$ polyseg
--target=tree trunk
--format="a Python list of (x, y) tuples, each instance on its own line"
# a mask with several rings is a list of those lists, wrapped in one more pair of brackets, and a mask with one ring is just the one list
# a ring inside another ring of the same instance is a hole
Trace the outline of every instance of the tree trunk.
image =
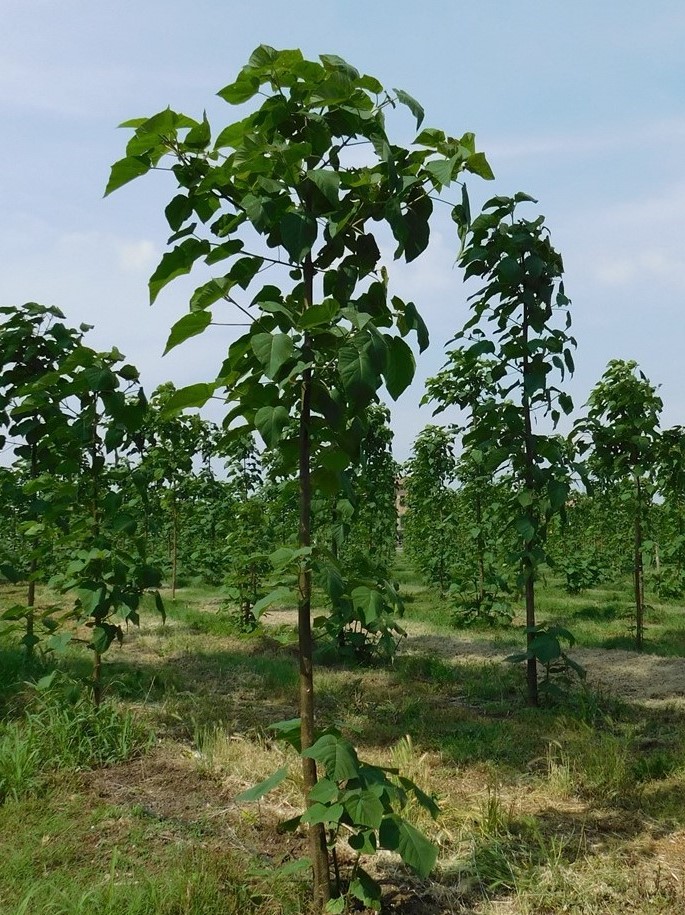
[[(29, 570), (29, 580), (27, 590), (27, 611), (25, 620), (26, 626), (25, 638), (26, 658), (27, 664), (32, 661), (34, 654), (34, 617), (35, 597), (35, 577), (37, 572), (38, 564), (34, 545), (33, 550), (34, 554), (31, 559)], [(30, 479), (35, 480), (38, 474), (37, 446), (33, 443), (31, 450)], [(33, 520), (37, 520), (35, 515), (33, 515)]]
[[(314, 711), (313, 648), (311, 626), (311, 603), (312, 583), (310, 558), (305, 556), (301, 564), (298, 583), (299, 709), (301, 724), (301, 748), (306, 749), (314, 743)], [(300, 548), (311, 547), (311, 490), (310, 461), (311, 369), (306, 369), (303, 375), (299, 429), (299, 500), (300, 504), (298, 544)], [(312, 863), (314, 887), (314, 903), (317, 911), (322, 911), (330, 898), (330, 872), (326, 838), (323, 824), (309, 825), (309, 855)], [(316, 760), (302, 757), (305, 795), (308, 795), (317, 782)], [(308, 256), (304, 266), (305, 293), (306, 305), (311, 304), (313, 297), (313, 267)], [(305, 337), (305, 350), (309, 343)]]
[[(525, 464), (524, 477), (526, 489), (532, 493), (535, 487), (534, 475), (535, 453), (532, 430), (530, 399), (526, 389), (529, 363), (528, 356), (528, 340), (529, 330), (528, 307), (524, 305), (522, 332), (524, 344), (524, 352), (522, 372), (522, 403), (524, 418), (524, 434)], [(534, 628), (536, 624), (534, 579), (535, 571), (532, 560), (527, 556), (523, 561), (527, 635), (528, 650), (535, 638)], [(531, 708), (539, 705), (537, 670), (537, 661), (534, 657), (527, 660), (527, 703)], [(529, 507), (525, 512), (537, 536), (538, 531), (534, 511)], [(530, 543), (526, 541), (525, 548), (528, 554), (530, 550)]]
[(171, 554), (172, 570), (171, 593), (172, 601), (176, 600), (177, 578), (177, 562), (178, 540), (178, 517), (176, 499), (176, 493), (174, 488), (172, 495), (172, 533)]
[(636, 609), (636, 651), (641, 651), (643, 647), (644, 623), (644, 574), (642, 548), (642, 489), (640, 477), (636, 475), (636, 506), (634, 530), (634, 589)]

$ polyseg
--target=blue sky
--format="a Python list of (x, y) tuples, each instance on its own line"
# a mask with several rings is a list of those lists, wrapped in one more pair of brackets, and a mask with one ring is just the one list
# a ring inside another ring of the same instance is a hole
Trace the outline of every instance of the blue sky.
[[(4, 305), (33, 300), (61, 307), (71, 323), (92, 322), (91, 346), (117, 346), (141, 368), (147, 390), (168, 378), (180, 385), (211, 378), (226, 348), (225, 328), (187, 344), (161, 359), (169, 326), (186, 311), (190, 283), (169, 286), (150, 310), (146, 282), (162, 253), (168, 232), (162, 209), (174, 190), (164, 176), (151, 176), (102, 199), (110, 164), (122, 155), (127, 133), (114, 129), (121, 120), (170, 106), (197, 116), (205, 107), (215, 128), (234, 120), (236, 112), (213, 95), (230, 81), (258, 43), (301, 48), (309, 56), (336, 52), (389, 87), (400, 86), (418, 98), (426, 108), (426, 123), (453, 134), (474, 131), (495, 172), (495, 183), (469, 182), (473, 199), (523, 190), (538, 198), (556, 247), (563, 253), (578, 345), (576, 374), (570, 389), (579, 408), (611, 357), (633, 358), (662, 390), (665, 425), (685, 422), (685, 317), (683, 266), (685, 247), (685, 6), (676, 0), (629, 3), (624, 0), (537, 0), (409, 3), (405, 0), (250, 2), (239, 0), (121, 0), (117, 4), (79, 0), (4, 0), (0, 36), (0, 115), (4, 131), (0, 175), (0, 300)], [(454, 264), (456, 241), (446, 214), (435, 222), (432, 248), (417, 264), (392, 271), (398, 293), (414, 299), (431, 328), (432, 345), (419, 362), (416, 383), (394, 407), (397, 457), (406, 457), (417, 431), (432, 418), (428, 409), (418, 410), (423, 380), (442, 366), (444, 344), (466, 319), (466, 292)], [(412, 140), (412, 119), (398, 115), (392, 134), (404, 143)]]

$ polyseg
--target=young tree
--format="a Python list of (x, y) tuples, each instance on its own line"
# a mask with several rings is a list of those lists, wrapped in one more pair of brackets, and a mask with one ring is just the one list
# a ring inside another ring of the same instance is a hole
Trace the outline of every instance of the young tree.
[(443, 596), (447, 591), (451, 578), (451, 568), (453, 561), (453, 543), (456, 532), (454, 521), (454, 490), (450, 487), (456, 476), (456, 461), (453, 450), (452, 435), (445, 429), (431, 425), (423, 429), (415, 441), (412, 456), (407, 464), (406, 496), (407, 512), (404, 519), (404, 545), (426, 580), (437, 587)]
[(644, 571), (643, 548), (645, 530), (654, 492), (655, 476), (660, 441), (659, 422), (663, 405), (654, 387), (639, 369), (635, 361), (615, 359), (610, 361), (601, 379), (592, 391), (588, 400), (588, 415), (576, 425), (576, 432), (582, 436), (581, 447), (584, 451), (591, 447), (594, 470), (603, 484), (630, 485), (633, 522), (633, 577), (636, 614), (636, 647), (640, 651), (643, 647), (645, 602), (644, 595)]
[[(493, 379), (495, 362), (467, 349), (459, 348), (447, 352), (447, 363), (436, 377), (428, 378), (423, 403), (435, 403), (434, 416), (450, 408), (458, 408), (462, 413), (461, 420), (452, 427), (454, 436), (461, 437), (461, 453), (456, 464), (456, 476), (460, 483), (454, 509), (458, 517), (459, 536), (454, 539), (455, 547), (462, 543), (461, 555), (455, 566), (459, 568), (454, 585), (460, 595), (455, 621), (494, 623), (512, 619), (505, 606), (497, 597), (506, 584), (499, 570), (502, 564), (497, 555), (501, 546), (503, 529), (501, 505), (502, 491), (507, 485), (506, 481), (493, 482), (488, 456), (484, 453), (482, 441), (478, 447), (469, 448), (463, 437), (469, 430), (474, 431), (478, 420), (478, 407), (484, 400), (496, 396), (497, 387)], [(469, 581), (474, 581), (474, 587), (469, 588)], [(475, 558), (475, 576), (472, 572)]]
[(569, 490), (567, 450), (559, 437), (537, 431), (535, 417), (549, 417), (553, 425), (573, 408), (571, 398), (549, 380), (556, 373), (561, 379), (574, 368), (572, 353), (576, 341), (568, 334), (571, 318), (561, 279), (563, 268), (561, 257), (552, 245), (542, 216), (528, 221), (515, 213), (519, 204), (533, 199), (519, 192), (513, 198), (496, 197), (485, 204), (482, 214), (470, 224), (467, 204), (456, 214), (464, 247), (459, 261), (465, 268), (465, 278), (478, 277), (486, 284), (470, 297), (472, 317), (455, 337), (471, 360), (484, 354), (493, 359), (491, 391), (474, 407), (471, 427), (464, 437), (465, 446), (483, 452), (490, 474), (511, 473), (513, 488), (509, 511), (512, 525), (518, 535), (519, 582), (525, 596), (527, 640), (527, 670), (528, 704), (538, 705), (537, 660), (546, 660), (553, 644), (537, 627), (535, 607), (535, 579), (538, 568), (545, 560), (545, 538), (549, 518), (563, 509)]
[[(50, 528), (62, 518), (73, 496), (68, 487), (54, 485), (59, 478), (75, 474), (79, 466), (80, 447), (65, 406), (67, 378), (65, 366), (67, 360), (79, 347), (88, 325), (82, 325), (78, 330), (65, 326), (63, 313), (57, 308), (28, 303), (20, 307), (3, 307), (0, 312), (4, 319), (0, 327), (0, 423), (7, 431), (15, 456), (23, 465), (21, 488), (23, 547), (21, 551), (28, 557), (28, 567), (5, 568), (12, 578), (27, 578), (26, 608), (16, 608), (25, 620), (25, 633), (22, 640), (29, 660), (39, 639), (35, 627), (37, 580), (46, 578), (46, 565), (50, 547)], [(42, 620), (51, 628), (52, 618), (49, 613)]]
[[(114, 164), (106, 193), (158, 167), (171, 168), (180, 188), (166, 209), (174, 244), (150, 279), (151, 301), (174, 278), (190, 271), (196, 262), (231, 265), (195, 290), (188, 314), (172, 327), (167, 350), (212, 324), (212, 306), (229, 303), (250, 329), (231, 345), (216, 380), (178, 392), (174, 406), (200, 405), (221, 389), (234, 404), (225, 421), (242, 418), (239, 434), (257, 428), (268, 448), (280, 448), (285, 460), (297, 468), (300, 505), (298, 549), (291, 552), (291, 562), (298, 567), (301, 747), (306, 754), (314, 741), (314, 704), (311, 627), (312, 539), (312, 491), (335, 492), (343, 468), (356, 460), (365, 431), (364, 413), (383, 383), (393, 399), (399, 396), (413, 378), (414, 358), (404, 336), (415, 331), (421, 350), (428, 344), (426, 328), (414, 305), (389, 294), (388, 280), (370, 224), (387, 221), (398, 245), (394, 255), (412, 261), (427, 247), (433, 192), (450, 184), (463, 169), (491, 177), (485, 158), (476, 151), (471, 133), (454, 140), (437, 131), (423, 131), (412, 150), (392, 144), (386, 129), (385, 112), (399, 103), (408, 107), (420, 124), (424, 114), (417, 102), (404, 92), (386, 93), (380, 83), (331, 54), (309, 62), (298, 52), (259, 46), (234, 81), (218, 93), (228, 104), (239, 105), (261, 96), (259, 107), (213, 136), (206, 115), (199, 122), (169, 109), (126, 124), (134, 130), (125, 158)], [(329, 871), (323, 826), (317, 823), (310, 831), (310, 852), (314, 870), (316, 903), (321, 909), (329, 896)], [(309, 794), (316, 782), (316, 760), (304, 755), (304, 787)], [(282, 283), (255, 287), (265, 270), (281, 273)], [(297, 438), (282, 438), (292, 418), (297, 422)], [(351, 151), (364, 144), (364, 158)]]
[(685, 591), (685, 427), (675, 426), (662, 431), (658, 452), (657, 484), (664, 501), (661, 511), (664, 522), (665, 543), (661, 547), (660, 559), (666, 567), (665, 574), (659, 574), (659, 593), (664, 596), (681, 597)]

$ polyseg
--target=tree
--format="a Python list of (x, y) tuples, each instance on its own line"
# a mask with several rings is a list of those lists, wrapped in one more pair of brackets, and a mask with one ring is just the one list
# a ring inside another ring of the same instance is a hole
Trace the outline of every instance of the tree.
[(554, 425), (573, 409), (571, 398), (549, 380), (555, 373), (562, 379), (575, 368), (571, 352), (576, 342), (568, 333), (571, 319), (561, 277), (563, 270), (562, 258), (552, 245), (542, 216), (528, 221), (515, 213), (520, 203), (534, 200), (521, 192), (512, 197), (496, 197), (486, 203), (480, 216), (470, 222), (467, 200), (455, 215), (464, 247), (460, 257), (467, 278), (478, 277), (486, 284), (470, 297), (472, 316), (455, 338), (466, 351), (467, 360), (486, 355), (493, 360), (491, 390), (474, 406), (471, 425), (464, 437), (465, 446), (483, 453), (490, 474), (510, 473), (513, 486), (508, 516), (518, 536), (519, 583), (525, 596), (527, 641), (527, 693), (529, 705), (538, 705), (537, 661), (549, 661), (549, 652), (557, 650), (554, 641), (537, 625), (535, 609), (535, 579), (538, 568), (545, 560), (545, 539), (549, 519), (564, 508), (569, 491), (567, 448), (558, 436), (540, 433), (534, 426), (535, 418), (548, 416)]
[[(70, 422), (71, 418), (65, 405), (67, 384), (66, 361), (79, 348), (88, 324), (77, 329), (65, 327), (63, 313), (57, 308), (28, 303), (20, 307), (4, 307), (0, 311), (4, 319), (0, 327), (0, 364), (2, 371), (0, 386), (0, 423), (6, 428), (15, 455), (23, 465), (20, 500), (21, 504), (23, 543), (20, 553), (28, 555), (28, 568), (22, 556), (17, 567), (5, 566), (5, 573), (16, 580), (24, 576), (27, 581), (26, 608), (12, 608), (12, 618), (24, 617), (25, 633), (22, 640), (29, 660), (39, 639), (35, 630), (36, 584), (40, 577), (45, 578), (51, 528), (62, 521), (67, 507), (74, 498), (68, 486), (57, 486), (57, 479), (77, 473), (81, 448)], [(55, 625), (51, 609), (47, 607), (47, 613), (42, 615), (42, 622), (51, 632)]]
[(664, 500), (661, 512), (664, 522), (666, 542), (659, 558), (667, 565), (666, 574), (659, 574), (659, 593), (664, 596), (681, 597), (685, 591), (685, 427), (675, 426), (661, 432), (658, 453), (657, 482), (658, 489)]
[(503, 528), (501, 506), (502, 492), (507, 486), (507, 481), (493, 482), (490, 464), (481, 441), (478, 447), (469, 448), (463, 437), (471, 430), (475, 435), (478, 418), (478, 408), (483, 400), (496, 396), (497, 386), (493, 379), (494, 361), (468, 349), (458, 348), (447, 352), (447, 363), (437, 376), (428, 379), (422, 403), (435, 403), (434, 416), (454, 406), (463, 412), (460, 421), (452, 426), (452, 434), (461, 439), (461, 453), (454, 468), (460, 485), (454, 504), (458, 530), (453, 540), (455, 551), (461, 554), (455, 564), (455, 580), (452, 586), (458, 595), (455, 623), (486, 622), (493, 624), (511, 620), (511, 614), (498, 595), (507, 585), (500, 571), (502, 564), (499, 557)]
[[(231, 264), (222, 274), (203, 283), (191, 297), (190, 312), (172, 327), (167, 350), (211, 325), (213, 305), (230, 303), (250, 329), (231, 345), (216, 380), (179, 391), (173, 406), (201, 405), (219, 389), (234, 403), (224, 422), (243, 419), (235, 434), (257, 429), (268, 448), (279, 448), (288, 464), (297, 468), (299, 491), (299, 548), (290, 552), (290, 562), (298, 571), (301, 748), (305, 755), (314, 742), (314, 702), (310, 608), (313, 564), (332, 561), (312, 554), (311, 491), (334, 492), (345, 467), (356, 461), (366, 426), (363, 415), (384, 382), (390, 396), (397, 399), (413, 378), (414, 358), (404, 337), (415, 331), (422, 351), (428, 343), (427, 332), (415, 306), (389, 294), (389, 282), (370, 223), (387, 221), (397, 243), (395, 255), (412, 262), (427, 246), (433, 193), (450, 184), (463, 169), (492, 176), (470, 133), (456, 140), (438, 131), (422, 131), (413, 150), (392, 144), (386, 131), (385, 112), (399, 103), (409, 108), (420, 126), (424, 114), (418, 103), (402, 90), (388, 95), (379, 82), (332, 55), (322, 55), (318, 62), (305, 60), (300, 52), (259, 46), (234, 81), (218, 93), (231, 106), (263, 96), (258, 108), (220, 131), (214, 140), (206, 115), (199, 121), (170, 110), (126, 123), (135, 131), (127, 146), (126, 157), (113, 166), (106, 194), (157, 167), (171, 168), (180, 188), (165, 210), (175, 247), (164, 255), (149, 284), (152, 302), (165, 285), (198, 262)], [(309, 833), (317, 905), (321, 909), (329, 896), (329, 871), (323, 826), (315, 823)], [(303, 755), (304, 785), (308, 795), (316, 784), (316, 760)], [(279, 271), (285, 282), (254, 288), (265, 270)], [(282, 437), (292, 417), (296, 421), (297, 437)], [(366, 165), (350, 150), (363, 143)]]
[(456, 461), (453, 451), (452, 435), (445, 429), (435, 426), (428, 426), (421, 431), (414, 444), (412, 456), (407, 464), (407, 511), (404, 521), (404, 542), (406, 550), (414, 560), (425, 579), (439, 589), (441, 594), (446, 594), (451, 578), (451, 566), (453, 559), (453, 541), (456, 534), (454, 520), (454, 491), (451, 487), (456, 475)]
[(593, 463), (596, 474), (603, 483), (629, 485), (633, 519), (633, 578), (636, 615), (636, 646), (639, 651), (643, 648), (645, 603), (644, 592), (644, 566), (643, 553), (645, 529), (654, 491), (656, 462), (659, 451), (659, 420), (663, 405), (654, 387), (639, 369), (635, 361), (615, 359), (610, 361), (604, 374), (590, 394), (587, 417), (577, 422), (576, 432), (581, 438), (581, 448), (586, 452), (591, 446)]

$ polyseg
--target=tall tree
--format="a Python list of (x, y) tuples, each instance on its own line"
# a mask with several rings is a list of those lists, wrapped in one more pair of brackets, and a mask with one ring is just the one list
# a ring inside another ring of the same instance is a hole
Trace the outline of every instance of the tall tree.
[(485, 354), (495, 361), (491, 371), (492, 387), (474, 407), (471, 427), (464, 437), (465, 446), (482, 451), (491, 474), (510, 473), (514, 483), (509, 516), (518, 536), (519, 583), (525, 596), (527, 640), (527, 692), (529, 705), (538, 705), (537, 663), (550, 648), (537, 626), (535, 607), (535, 581), (538, 568), (545, 559), (545, 538), (549, 519), (563, 508), (569, 492), (568, 455), (562, 439), (536, 429), (537, 418), (549, 417), (555, 426), (562, 413), (571, 413), (573, 401), (551, 380), (556, 374), (561, 380), (574, 369), (572, 353), (576, 341), (567, 333), (572, 320), (562, 282), (563, 261), (552, 245), (542, 215), (529, 221), (516, 213), (519, 204), (534, 200), (519, 192), (513, 198), (496, 197), (486, 203), (480, 216), (470, 223), (467, 201), (456, 215), (463, 244), (460, 262), (465, 268), (465, 278), (476, 277), (486, 284), (470, 297), (472, 316), (455, 338), (466, 351), (468, 361)]
[[(151, 301), (174, 278), (190, 271), (196, 262), (231, 265), (194, 291), (189, 313), (172, 327), (167, 350), (213, 323), (212, 307), (231, 305), (248, 331), (231, 345), (216, 380), (178, 392), (174, 406), (199, 405), (221, 389), (234, 404), (225, 421), (242, 418), (239, 434), (257, 428), (268, 448), (279, 448), (297, 471), (299, 486), (299, 538), (290, 560), (298, 570), (301, 745), (305, 754), (314, 741), (314, 700), (311, 627), (312, 489), (334, 493), (342, 470), (356, 460), (365, 429), (364, 412), (384, 382), (392, 398), (397, 398), (413, 378), (414, 358), (404, 336), (415, 331), (421, 350), (428, 344), (427, 331), (414, 305), (389, 294), (389, 283), (370, 224), (387, 221), (396, 241), (395, 255), (412, 262), (427, 247), (433, 192), (451, 183), (464, 168), (487, 177), (491, 174), (470, 133), (457, 140), (436, 131), (423, 131), (412, 151), (392, 143), (386, 130), (385, 113), (398, 103), (407, 106), (420, 126), (424, 112), (406, 92), (386, 93), (380, 83), (333, 55), (321, 55), (318, 61), (305, 60), (300, 51), (258, 47), (234, 81), (218, 93), (228, 104), (239, 105), (260, 97), (259, 107), (213, 136), (206, 115), (199, 121), (168, 109), (127, 123), (134, 131), (124, 158), (113, 166), (107, 193), (157, 167), (171, 168), (180, 188), (166, 209), (174, 244), (150, 279)], [(322, 908), (329, 896), (329, 869), (323, 826), (317, 823), (309, 831), (317, 907)], [(304, 786), (308, 793), (316, 783), (316, 760), (304, 755)], [(282, 283), (254, 287), (267, 270), (281, 275)], [(293, 416), (297, 425), (297, 437), (282, 438)]]

